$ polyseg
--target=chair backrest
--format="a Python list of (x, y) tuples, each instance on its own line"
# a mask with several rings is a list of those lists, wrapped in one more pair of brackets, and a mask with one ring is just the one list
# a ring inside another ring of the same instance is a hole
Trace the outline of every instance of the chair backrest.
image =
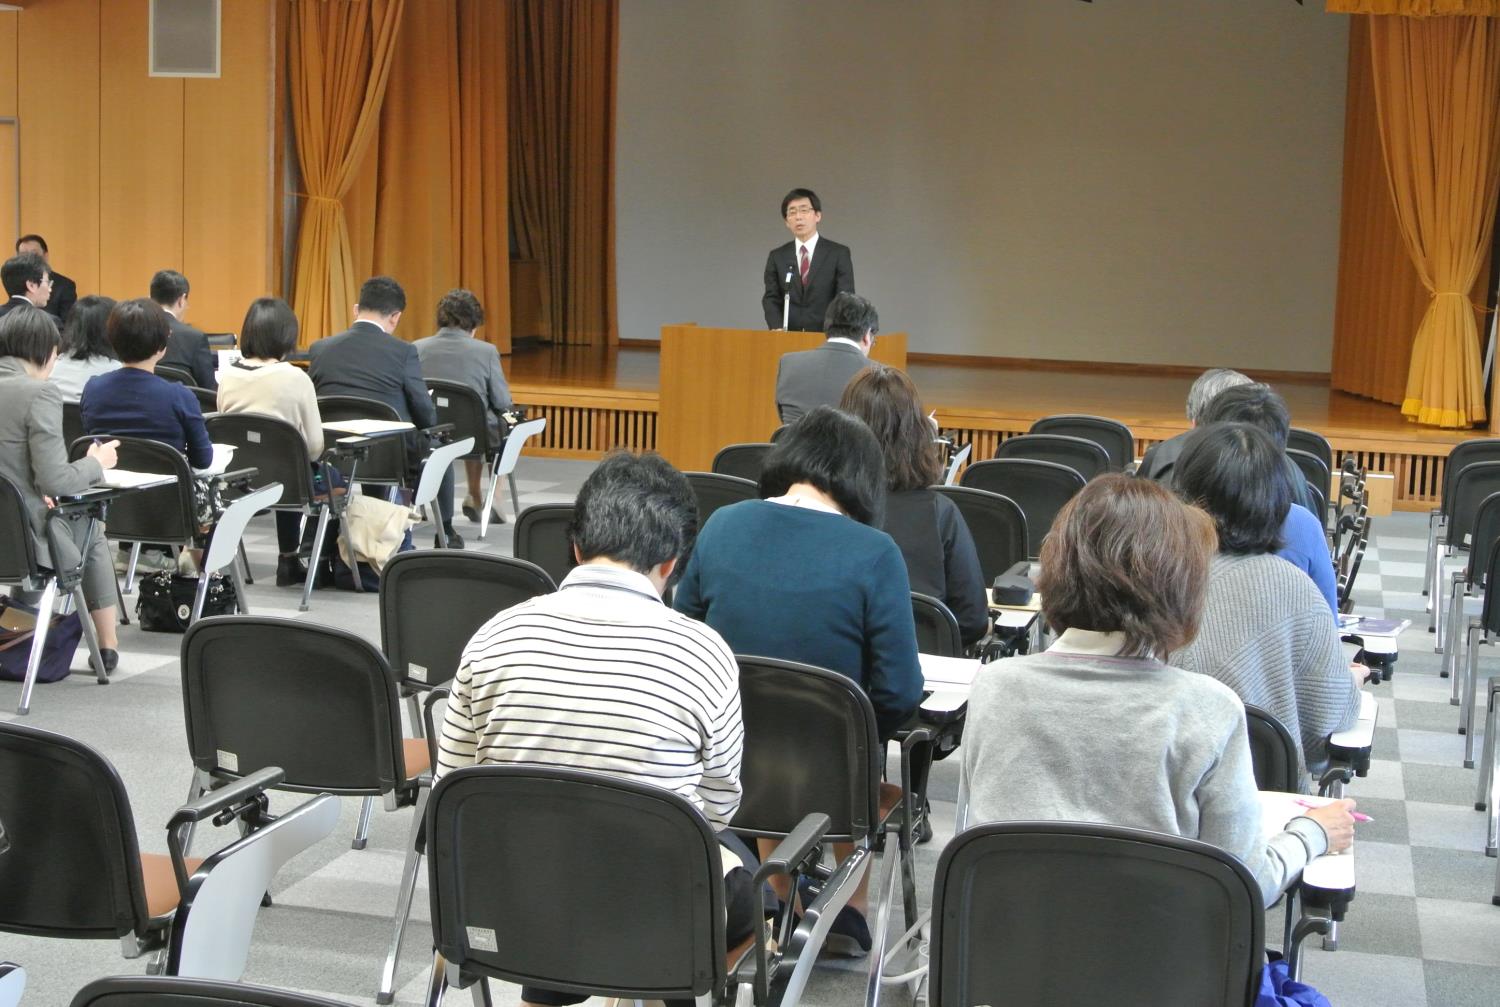
[(289, 619), (251, 616), (226, 616), (200, 620), (189, 627), (181, 646), (182, 687), (189, 752), (196, 768), (223, 777), (240, 777), (269, 766), (282, 767), (286, 779), (277, 787), (301, 792), (370, 795), (388, 793), (407, 780), (396, 681), (382, 654), (364, 639), (338, 629)]
[(960, 471), (971, 456), (973, 445), (969, 443), (953, 453), (946, 467), (943, 482), (944, 486), (952, 486), (957, 484)]
[(1287, 449), (1306, 452), (1321, 460), (1330, 472), (1334, 469), (1334, 453), (1330, 442), (1322, 434), (1303, 428), (1291, 427), (1288, 432)]
[(1034, 559), (1039, 555), (1041, 545), (1059, 511), (1085, 484), (1085, 477), (1071, 467), (1044, 461), (1016, 458), (1007, 458), (970, 464), (961, 478), (961, 486), (985, 490), (1005, 496), (1017, 504), (1025, 516), (1028, 535), (1028, 557)]
[(380, 583), (381, 647), (404, 689), (424, 689), (440, 687), (455, 675), (462, 650), (478, 629), (499, 612), (556, 589), (554, 581), (542, 568), (524, 560), (481, 553), (444, 550), (412, 550), (394, 556), (383, 570)]
[[(355, 473), (360, 480), (379, 483), (404, 481), (407, 469), (407, 438), (382, 438), (374, 444), (367, 457), (358, 462)], [(320, 418), (324, 424), (344, 420), (370, 419), (398, 421), (402, 418), (395, 408), (385, 402), (360, 396), (319, 396), (317, 400)]]
[(1288, 447), (1286, 453), (1301, 472), (1305, 480), (1321, 493), (1325, 500), (1331, 486), (1331, 470), (1320, 458), (1308, 452)]
[(514, 427), (507, 436), (496, 471), (497, 476), (505, 476), (511, 474), (515, 469), (525, 444), (531, 437), (540, 435), (546, 429), (547, 421), (545, 417), (524, 421)]
[(715, 473), (736, 476), (757, 483), (767, 455), (774, 445), (767, 443), (744, 443), (727, 445), (717, 452), (711, 466), (711, 471)]
[(1450, 548), (1467, 548), (1466, 540), (1472, 533), (1479, 506), (1489, 495), (1500, 491), (1500, 460), (1469, 463), (1464, 467), (1453, 487), (1453, 503), (1448, 509), (1449, 520), (1444, 539)]
[(218, 408), (216, 391), (189, 384), (190, 389), (198, 401), (201, 411), (205, 416), (211, 413), (216, 412)]
[(35, 544), (23, 495), (19, 487), (6, 476), (0, 476), (0, 583), (13, 584), (34, 576), (38, 570)]
[(962, 656), (964, 650), (961, 633), (955, 616), (941, 600), (916, 592), (911, 593), (918, 649), (919, 653), (950, 657)]
[(685, 476), (696, 497), (699, 530), (705, 525), (710, 515), (719, 508), (742, 501), (758, 499), (758, 485), (753, 481), (735, 476), (716, 473), (688, 472)]
[(0, 931), (47, 937), (110, 939), (144, 931), (149, 920), (131, 806), (122, 782), (111, 764), (92, 747), (66, 736), (13, 723), (0, 723), (0, 820), (4, 821), (11, 848), (0, 860)]
[(454, 428), (452, 436), (455, 441), (470, 437), (474, 439), (473, 456), (487, 456), (501, 446), (491, 439), (490, 414), (485, 400), (470, 386), (461, 382), (428, 378), (425, 382), (431, 394), (439, 424), (452, 424)]
[(1025, 459), (1049, 462), (1073, 468), (1087, 480), (1111, 470), (1110, 458), (1105, 449), (1095, 442), (1084, 438), (1057, 434), (1026, 434), (1008, 438), (998, 446), (995, 459)]
[[(175, 477), (172, 484), (137, 491), (121, 496), (110, 503), (105, 534), (110, 540), (181, 544), (191, 541), (198, 532), (192, 470), (185, 456), (175, 448), (162, 442), (142, 438), (107, 435), (119, 442), (117, 449), (117, 467), (123, 470), (169, 475)], [(93, 439), (86, 437), (72, 443), (69, 456), (75, 460), (85, 455)]]
[(1245, 704), (1247, 728), (1252, 764), (1258, 790), (1296, 793), (1300, 791), (1299, 782), (1300, 745), (1281, 721), (1268, 711), (1251, 704)]
[(790, 424), (783, 424), (775, 429), (770, 436), (769, 442), (773, 444), (778, 442), (786, 433), (790, 428)]
[[(443, 777), (434, 788), (427, 811), (429, 885), (434, 949), (462, 972), (575, 993), (646, 999), (688, 999), (724, 986), (725, 905), (718, 842), (703, 816), (686, 800), (670, 790), (577, 770), (487, 764), (459, 769)], [(553, 907), (545, 913), (516, 912), (524, 905)]]
[(1257, 881), (1233, 855), (1195, 840), (1108, 825), (1067, 822), (1011, 822), (983, 825), (958, 834), (944, 850), (937, 869), (933, 895), (929, 1001), (934, 1007), (1011, 1003), (1042, 1004), (1135, 1003), (1199, 1005), (1250, 1005), (1254, 1000), (1264, 956), (1264, 911)]
[(1054, 434), (1083, 438), (1094, 442), (1104, 449), (1108, 457), (1111, 471), (1123, 471), (1135, 458), (1135, 440), (1132, 432), (1126, 425), (1116, 420), (1087, 414), (1060, 414), (1039, 419), (1030, 427), (1029, 434)]
[(194, 386), (195, 379), (190, 370), (172, 365), (166, 365), (158, 363), (154, 369), (154, 373), (159, 377), (170, 381), (188, 386)]
[(304, 438), (292, 424), (279, 418), (261, 414), (236, 412), (216, 414), (205, 419), (211, 441), (235, 446), (234, 467), (254, 467), (257, 471), (250, 483), (257, 489), (277, 482), (284, 488), (278, 508), (305, 507), (311, 501), (313, 492), (311, 463)]
[(413, 497), (413, 506), (420, 509), (436, 499), (444, 476), (458, 459), (472, 455), (475, 443), (474, 437), (465, 437), (447, 444), (434, 448), (424, 461)]
[(1326, 530), (1328, 521), (1328, 508), (1325, 492), (1312, 482), (1306, 482), (1309, 497), (1313, 507), (1313, 515), (1321, 526)]
[(1500, 544), (1499, 540), (1492, 545), (1486, 561), (1486, 587), (1481, 615), (1481, 625), (1486, 635), (1492, 638), (1500, 632), (1500, 587), (1491, 587), (1487, 585), (1500, 585)]
[(568, 531), (573, 518), (574, 504), (539, 504), (527, 508), (516, 518), (513, 534), (513, 555), (536, 565), (546, 572), (555, 583), (560, 583), (576, 564)]
[(71, 1007), (349, 1007), (349, 1005), (319, 997), (246, 984), (189, 978), (146, 976), (117, 976), (94, 980), (78, 991), (71, 1003)]
[(1500, 491), (1486, 496), (1478, 506), (1470, 535), (1469, 553), (1465, 575), (1467, 583), (1471, 585), (1486, 585), (1487, 563), (1495, 541), (1500, 538)]
[(737, 655), (745, 736), (741, 768), (742, 800), (732, 825), (737, 831), (760, 836), (785, 836), (810, 812), (830, 815), (829, 840), (860, 841), (878, 826), (878, 787), (883, 751), (878, 741), (873, 706), (858, 685), (844, 675), (809, 665), (755, 656)]
[(1500, 461), (1500, 438), (1484, 438), (1464, 441), (1454, 446), (1446, 459), (1443, 483), (1443, 497), (1440, 505), (1442, 513), (1446, 516), (1451, 516), (1455, 485), (1460, 474), (1467, 465), (1479, 462)]
[(82, 418), (80, 402), (64, 400), (62, 413), (63, 419), (62, 427), (64, 443), (71, 445), (86, 434)]
[(935, 492), (951, 500), (957, 507), (974, 540), (983, 578), (988, 585), (998, 576), (1029, 557), (1028, 525), (1026, 516), (1016, 502), (1000, 494), (968, 486), (932, 487)]
[(221, 571), (229, 567), (237, 557), (241, 541), (251, 519), (259, 512), (275, 505), (282, 498), (283, 488), (280, 483), (272, 483), (234, 501), (221, 513), (214, 526), (200, 569), (204, 575)]

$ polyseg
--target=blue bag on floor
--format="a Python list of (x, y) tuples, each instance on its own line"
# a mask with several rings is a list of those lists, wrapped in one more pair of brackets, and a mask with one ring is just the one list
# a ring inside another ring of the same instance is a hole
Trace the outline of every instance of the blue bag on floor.
[(1327, 998), (1314, 988), (1290, 978), (1288, 963), (1275, 952), (1269, 952), (1271, 960), (1263, 967), (1260, 986), (1255, 1001), (1255, 1007), (1332, 1007)]

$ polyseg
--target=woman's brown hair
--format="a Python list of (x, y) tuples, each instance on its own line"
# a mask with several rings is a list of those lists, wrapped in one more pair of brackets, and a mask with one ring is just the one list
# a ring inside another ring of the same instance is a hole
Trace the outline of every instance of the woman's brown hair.
[(864, 420), (876, 436), (884, 454), (888, 489), (897, 492), (922, 488), (936, 483), (941, 475), (941, 466), (935, 442), (935, 430), (925, 415), (918, 392), (910, 378), (900, 370), (873, 362), (846, 385), (839, 407)]
[(1046, 619), (1057, 631), (1073, 628), (1103, 632), (1123, 632), (1127, 641), (1121, 656), (1163, 658), (1195, 639), (1202, 613), (1210, 559), (1217, 545), (1213, 522), (1202, 510), (1183, 503), (1157, 482), (1115, 474), (1094, 478), (1059, 512), (1041, 549), (1038, 586)]

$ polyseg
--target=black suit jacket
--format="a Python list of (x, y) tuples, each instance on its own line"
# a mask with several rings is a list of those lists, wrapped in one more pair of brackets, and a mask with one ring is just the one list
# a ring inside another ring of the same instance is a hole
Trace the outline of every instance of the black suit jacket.
[(206, 335), (200, 330), (169, 315), (169, 322), (171, 329), (167, 350), (159, 363), (189, 371), (192, 375), (196, 386), (211, 390), (217, 390), (215, 356), (208, 344)]
[(310, 375), (319, 396), (348, 395), (374, 399), (390, 405), (402, 419), (413, 422), (420, 428), (437, 424), (437, 413), (423, 378), (418, 353), (414, 345), (387, 333), (374, 323), (357, 321), (350, 330), (318, 341), (310, 347)]
[[(2, 318), (13, 310), (23, 305), (28, 306), (33, 306), (29, 300), (19, 296), (12, 296), (4, 303), (0, 305), (0, 318)], [(57, 318), (49, 314), (48, 317), (59, 329), (61, 327)]]
[(66, 321), (77, 299), (76, 285), (73, 280), (57, 272), (50, 273), (53, 284), (49, 300), (44, 309), (61, 323)]
[[(795, 240), (772, 250), (765, 266), (763, 307), (767, 328), (776, 329), (782, 326), (784, 294), (791, 294), (788, 328), (794, 331), (823, 331), (827, 309), (838, 293), (855, 291), (850, 248), (820, 235), (811, 258), (807, 286), (803, 287), (796, 259)], [(786, 283), (790, 271), (791, 281)]]

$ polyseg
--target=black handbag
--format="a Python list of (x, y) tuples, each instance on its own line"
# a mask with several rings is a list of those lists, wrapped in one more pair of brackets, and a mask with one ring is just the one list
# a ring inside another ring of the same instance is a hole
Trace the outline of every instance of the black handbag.
[[(143, 577), (139, 583), (136, 613), (142, 630), (154, 632), (184, 633), (187, 629), (200, 580), (198, 576), (162, 572)], [(232, 614), (238, 610), (233, 587), (223, 574), (212, 574), (202, 613), (203, 617)]]

